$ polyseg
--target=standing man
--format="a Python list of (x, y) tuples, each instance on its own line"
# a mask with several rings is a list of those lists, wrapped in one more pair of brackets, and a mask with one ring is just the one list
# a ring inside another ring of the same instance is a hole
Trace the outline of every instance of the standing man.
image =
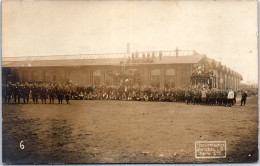
[(8, 82), (6, 86), (6, 90), (5, 103), (8, 103), (9, 105), (10, 101), (12, 95), (13, 87), (11, 83), (12, 82)]
[(65, 88), (65, 95), (66, 103), (69, 104), (70, 104), (70, 98), (71, 92), (71, 88), (67, 85)]
[(54, 84), (51, 84), (48, 91), (49, 95), (49, 104), (54, 104), (55, 92), (55, 88)]
[(34, 83), (31, 89), (32, 90), (32, 94), (33, 102), (34, 104), (38, 104), (38, 97), (40, 89), (39, 90), (39, 85), (38, 85), (35, 83)]
[(201, 90), (201, 95), (202, 103), (205, 104), (206, 104), (207, 91), (204, 87), (202, 91)]
[(189, 101), (190, 96), (189, 89), (186, 89), (185, 92), (185, 96), (186, 104), (189, 104), (190, 100)]
[(62, 104), (63, 98), (63, 88), (61, 84), (59, 84), (57, 90), (57, 96), (59, 104)]
[(237, 95), (236, 91), (234, 91), (234, 96), (233, 105), (237, 104), (236, 103), (236, 99)]
[(230, 87), (227, 98), (228, 100), (228, 105), (230, 108), (233, 104), (234, 97), (234, 93)]
[(19, 82), (18, 84), (17, 82), (13, 84), (13, 94), (14, 100), (14, 104), (16, 104), (18, 93), (18, 88), (19, 84), (18, 86)]
[(246, 102), (246, 99), (248, 95), (247, 94), (245, 90), (242, 91), (241, 105), (239, 106), (242, 106), (243, 102), (245, 106)]
[(29, 100), (30, 88), (28, 83), (26, 81), (22, 89), (22, 94), (24, 105), (25, 103), (29, 104)]
[(47, 88), (45, 84), (41, 84), (43, 85), (40, 85), (40, 93), (42, 104), (45, 103), (46, 105), (47, 95)]

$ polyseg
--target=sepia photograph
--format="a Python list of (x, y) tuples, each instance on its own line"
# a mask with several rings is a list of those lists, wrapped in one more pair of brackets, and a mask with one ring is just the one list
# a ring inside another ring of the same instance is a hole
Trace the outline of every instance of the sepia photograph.
[(258, 133), (258, 15), (257, 0), (211, 0), (171, 0), (143, 1), (127, 0), (102, 1), (82, 0), (75, 1), (69, 0), (52, 1), (48, 0), (2, 0), (2, 54), (1, 58), (2, 80), (2, 163), (7, 164), (150, 164), (175, 163), (258, 163)]

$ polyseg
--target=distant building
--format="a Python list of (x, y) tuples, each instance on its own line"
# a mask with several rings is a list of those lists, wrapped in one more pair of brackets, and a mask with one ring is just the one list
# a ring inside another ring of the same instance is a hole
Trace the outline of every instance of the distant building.
[[(142, 86), (151, 86), (156, 84), (161, 88), (165, 87), (165, 83), (173, 87), (185, 87), (199, 83), (191, 79), (194, 74), (194, 66), (201, 65), (197, 68), (208, 66), (213, 75), (209, 78), (208, 82), (212, 88), (220, 88), (224, 89), (228, 88), (239, 89), (240, 81), (243, 79), (241, 75), (225, 66), (221, 65), (221, 63), (192, 51), (178, 50), (178, 56), (176, 56), (176, 50), (171, 51), (162, 51), (161, 60), (159, 57), (159, 51), (139, 52), (140, 55), (145, 54), (145, 58), (141, 57), (130, 59), (132, 53), (112, 54), (73, 55), (40, 56), (30, 57), (14, 57), (12, 58), (2, 57), (2, 79), (4, 84), (8, 81), (31, 82), (39, 81), (40, 82), (50, 82), (71, 81), (76, 84), (88, 85), (93, 84), (99, 85), (108, 84), (113, 84), (113, 74), (124, 71), (135, 71), (139, 73)], [(147, 54), (151, 54), (153, 52), (156, 56), (147, 58)]]

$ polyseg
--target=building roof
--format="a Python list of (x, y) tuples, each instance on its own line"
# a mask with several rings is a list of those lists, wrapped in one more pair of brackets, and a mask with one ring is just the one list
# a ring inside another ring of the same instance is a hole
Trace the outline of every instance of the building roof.
[[(132, 57), (132, 53), (121, 53), (99, 54), (91, 54), (69, 55), (64, 55), (42, 56), (38, 56), (16, 57), (2, 57), (2, 67), (43, 67), (76, 66), (98, 66), (103, 65), (110, 66), (108, 65), (119, 66), (125, 64), (125, 66), (147, 64), (145, 65), (154, 64), (194, 64), (198, 63), (205, 58), (211, 63), (214, 60), (205, 56), (207, 55), (202, 55), (192, 50), (179, 50), (177, 58), (175, 49), (174, 50), (172, 51), (163, 51), (162, 54), (163, 55), (161, 61), (159, 58), (159, 51), (155, 51), (155, 59), (153, 59), (153, 62), (149, 63), (141, 61), (137, 63), (126, 63), (128, 58)], [(234, 71), (223, 65), (221, 65), (221, 62), (215, 61), (217, 67), (225, 71)], [(139, 52), (139, 59), (142, 59), (142, 54), (145, 52)], [(236, 73), (241, 79), (243, 79), (240, 74)]]
[[(117, 53), (113, 54), (96, 54), (74, 55), (65, 55), (43, 56), (34, 56), (22, 57), (2, 57), (2, 67), (38, 67), (59, 66), (80, 66), (103, 65), (120, 65), (120, 62), (128, 60), (127, 58), (132, 56), (131, 54), (123, 53)], [(127, 65), (146, 64), (189, 64), (198, 63), (202, 59), (203, 55), (200, 55), (195, 52), (189, 51), (181, 51), (177, 58), (175, 53), (168, 51), (164, 51), (163, 55), (161, 60), (159, 60), (159, 56), (157, 55), (152, 63), (131, 63)], [(139, 59), (142, 59), (140, 53), (139, 55)]]

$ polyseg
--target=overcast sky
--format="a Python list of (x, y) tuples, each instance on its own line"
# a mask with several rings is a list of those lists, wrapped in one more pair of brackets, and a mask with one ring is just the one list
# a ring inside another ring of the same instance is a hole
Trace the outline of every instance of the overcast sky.
[(6, 57), (27, 56), (36, 56), (74, 54), (103, 53), (126, 52), (126, 46), (129, 41), (132, 51), (163, 50), (171, 50), (177, 48), (186, 50), (195, 50), (219, 61), (242, 74), (245, 81), (249, 80), (257, 83), (258, 77), (257, 38), (257, 1), (205, 1), (201, 0), (195, 1), (144, 1), (140, 2), (134, 1), (100, 1), (96, 2), (90, 1), (29, 1), (6, 1), (2, 3), (2, 35), (3, 39), (2, 48), (2, 56)]

